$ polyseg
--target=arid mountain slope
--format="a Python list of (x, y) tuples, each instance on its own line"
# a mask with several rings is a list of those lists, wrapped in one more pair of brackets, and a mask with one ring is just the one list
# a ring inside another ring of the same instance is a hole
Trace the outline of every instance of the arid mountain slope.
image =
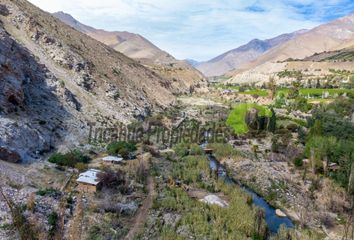
[(88, 129), (87, 122), (98, 122), (113, 123), (117, 121), (127, 122), (135, 118), (142, 118), (153, 111), (160, 111), (172, 104), (174, 100), (172, 82), (160, 76), (126, 56), (68, 26), (52, 16), (24, 0), (2, 0), (0, 7), (0, 73), (1, 77), (0, 86), (0, 122), (0, 157), (4, 159), (16, 155), (25, 160), (34, 158), (44, 152), (56, 147), (60, 143), (65, 146), (82, 143), (88, 137)]
[(79, 31), (84, 33), (101, 42), (102, 42), (120, 52), (131, 58), (138, 59), (142, 59), (149, 60), (155, 63), (168, 63), (176, 61), (172, 56), (158, 48), (145, 38), (138, 34), (131, 33), (124, 31), (117, 31), (111, 32), (99, 29), (94, 28), (83, 24), (78, 21), (69, 14), (62, 12), (57, 12), (52, 14), (65, 23)]
[(95, 39), (107, 45), (129, 57), (134, 59), (154, 71), (155, 71), (163, 77), (172, 80), (174, 88), (180, 90), (176, 93), (183, 92), (188, 92), (190, 89), (203, 84), (204, 79), (203, 75), (186, 62), (177, 60), (172, 56), (166, 52), (160, 49), (139, 34), (117, 31), (111, 32), (94, 28), (81, 23), (68, 14), (63, 12), (58, 12), (56, 13), (52, 14), (63, 22), (81, 32), (86, 34)]
[[(321, 53), (327, 51), (334, 51), (342, 49), (352, 45), (354, 37), (354, 14), (341, 18), (326, 24), (321, 25), (298, 36), (291, 40), (271, 49), (251, 63), (241, 66), (241, 70), (230, 73), (233, 77), (229, 82), (236, 82), (240, 81), (244, 82), (251, 81), (265, 81), (269, 76), (269, 72), (275, 72), (271, 69), (275, 69), (279, 70), (279, 66), (278, 62), (284, 61), (290, 59), (303, 59), (311, 56), (317, 53)], [(266, 73), (262, 71), (266, 69)]]
[(217, 76), (222, 75), (232, 70), (236, 69), (240, 66), (244, 64), (254, 60), (267, 51), (283, 43), (288, 41), (301, 34), (307, 30), (301, 30), (293, 33), (284, 34), (271, 39), (263, 40), (255, 39), (246, 44), (235, 49), (229, 51), (207, 62), (200, 63), (195, 67), (199, 70), (206, 76)]
[(354, 62), (354, 46), (352, 47), (351, 47), (339, 50), (325, 52), (321, 53), (317, 53), (311, 56), (304, 59), (305, 61), (322, 62)]

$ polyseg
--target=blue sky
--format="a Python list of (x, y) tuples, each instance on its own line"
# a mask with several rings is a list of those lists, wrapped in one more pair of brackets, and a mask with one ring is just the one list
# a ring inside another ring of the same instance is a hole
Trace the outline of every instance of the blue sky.
[(34, 4), (49, 12), (63, 11), (72, 15), (82, 23), (98, 28), (114, 31), (127, 31), (141, 34), (162, 49), (179, 59), (191, 58), (199, 61), (208, 60), (227, 51), (246, 43), (255, 38), (264, 39), (301, 29), (309, 29), (318, 25), (349, 14), (354, 13), (354, 0), (258, 0), (49, 0), (29, 0)]

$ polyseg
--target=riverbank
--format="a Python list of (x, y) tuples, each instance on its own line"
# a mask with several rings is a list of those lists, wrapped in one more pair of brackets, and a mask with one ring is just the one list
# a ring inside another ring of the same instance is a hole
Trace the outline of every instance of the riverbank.
[(228, 169), (223, 165), (212, 155), (208, 155), (208, 159), (210, 163), (209, 163), (211, 170), (217, 172), (219, 178), (222, 178), (226, 184), (232, 185), (236, 185), (248, 194), (252, 199), (253, 204), (263, 210), (265, 215), (265, 220), (269, 229), (272, 234), (276, 234), (279, 230), (282, 224), (288, 228), (294, 228), (295, 226), (291, 219), (286, 216), (279, 216), (277, 213), (277, 209), (267, 202), (260, 194), (256, 192), (251, 188), (245, 185), (228, 175)]
[[(286, 161), (272, 160), (275, 159), (264, 153), (264, 155), (259, 153), (257, 158), (246, 157), (239, 159), (226, 158), (221, 160), (221, 163), (232, 178), (251, 189), (273, 206), (282, 210), (294, 222), (302, 229), (311, 229), (324, 237), (321, 239), (341, 239), (343, 228), (341, 215), (337, 213), (339, 210), (332, 207), (346, 206), (345, 197), (341, 200), (335, 198), (340, 190), (327, 179), (318, 180), (308, 173), (304, 181), (304, 173), (296, 169)], [(314, 184), (318, 184), (321, 186), (316, 189)], [(247, 156), (253, 155), (248, 152)], [(324, 224), (329, 221), (328, 226)]]

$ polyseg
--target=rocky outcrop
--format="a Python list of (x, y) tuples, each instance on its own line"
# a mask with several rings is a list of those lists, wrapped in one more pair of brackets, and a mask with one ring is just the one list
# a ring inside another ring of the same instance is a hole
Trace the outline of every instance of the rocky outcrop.
[(56, 77), (49, 73), (47, 68), (38, 62), (36, 58), (25, 48), (16, 42), (5, 30), (2, 24), (0, 24), (0, 93), (0, 133), (0, 159), (6, 161), (15, 162), (24, 161), (37, 158), (39, 154), (50, 150), (66, 128), (63, 126), (58, 128), (69, 114), (64, 110), (63, 105), (55, 94)]
[(253, 108), (249, 110), (246, 115), (245, 121), (247, 125), (250, 129), (257, 130), (259, 129), (259, 125), (258, 114), (259, 111), (257, 109)]
[(128, 123), (136, 118), (143, 119), (155, 111), (162, 111), (174, 103), (173, 86), (170, 80), (162, 77), (153, 71), (107, 46), (73, 29), (47, 13), (41, 10), (24, 0), (2, 0), (0, 6), (0, 141), (0, 146), (9, 149), (15, 149), (17, 154), (25, 161), (40, 158), (43, 154), (55, 148), (64, 149), (72, 149), (87, 141), (89, 129), (87, 122), (103, 122), (112, 126), (118, 122)]
[(64, 92), (64, 98), (65, 100), (68, 104), (70, 106), (75, 109), (75, 110), (80, 111), (81, 107), (81, 105), (79, 101), (77, 100), (76, 96), (67, 89), (65, 89)]
[(279, 209), (276, 209), (276, 215), (279, 217), (287, 217), (287, 216), (284, 212)]
[(17, 152), (7, 149), (9, 148), (4, 147), (0, 147), (0, 160), (1, 160), (14, 163), (19, 163), (17, 162), (21, 161), (21, 157)]
[(10, 13), (8, 9), (5, 5), (1, 4), (0, 5), (0, 15), (4, 16), (8, 16)]
[(248, 110), (245, 117), (245, 121), (249, 129), (256, 130), (267, 130), (272, 131), (274, 130), (275, 118), (264, 116), (260, 116), (259, 114), (259, 110), (256, 109), (256, 108), (252, 108)]

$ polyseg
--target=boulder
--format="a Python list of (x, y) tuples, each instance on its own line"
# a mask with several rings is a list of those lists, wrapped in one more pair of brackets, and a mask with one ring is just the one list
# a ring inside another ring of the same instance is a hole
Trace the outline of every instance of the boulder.
[(10, 13), (8, 9), (5, 5), (1, 4), (0, 5), (0, 15), (4, 16), (8, 16)]
[(176, 226), (177, 222), (181, 219), (181, 215), (170, 213), (166, 213), (163, 215), (163, 219), (164, 225), (168, 225), (174, 227)]
[(78, 111), (80, 111), (82, 106), (81, 106), (80, 102), (79, 102), (74, 94), (67, 89), (65, 89), (64, 94), (64, 98), (65, 100), (68, 104), (70, 106)]
[(134, 215), (138, 208), (138, 206), (135, 202), (132, 202), (128, 203), (118, 203), (117, 205), (117, 209), (118, 207), (119, 211), (121, 214), (129, 216)]
[(279, 209), (276, 209), (276, 212), (275, 212), (278, 217), (287, 217), (287, 216), (284, 212)]
[(250, 108), (252, 109), (249, 109), (246, 115), (245, 120), (246, 123), (249, 128), (255, 130), (266, 130), (268, 126), (269, 121), (269, 117), (263, 116), (259, 116), (259, 110), (255, 108)]
[(258, 109), (253, 108), (249, 109), (249, 110), (246, 115), (245, 121), (248, 127), (252, 129), (257, 130), (259, 125), (258, 122), (258, 112), (260, 111), (256, 110)]
[(13, 163), (17, 163), (21, 161), (21, 157), (17, 152), (10, 150), (5, 147), (0, 147), (0, 160), (1, 160)]
[(206, 203), (210, 205), (217, 205), (223, 208), (227, 207), (229, 204), (218, 196), (216, 195), (208, 195), (206, 196), (202, 199), (199, 201)]

